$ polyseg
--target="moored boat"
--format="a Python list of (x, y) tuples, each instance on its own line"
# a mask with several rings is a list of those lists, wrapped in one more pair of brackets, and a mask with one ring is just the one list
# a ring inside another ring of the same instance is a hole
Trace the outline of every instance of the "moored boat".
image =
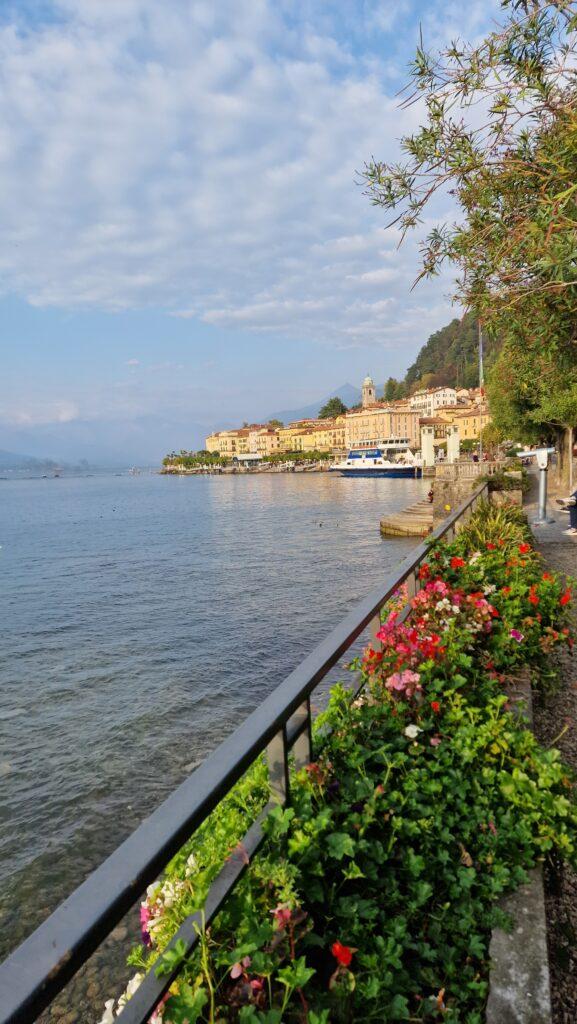
[[(414, 456), (413, 452), (407, 447), (396, 446), (381, 446), (365, 449), (354, 449), (349, 451), (346, 459), (331, 466), (330, 471), (339, 473), (343, 476), (358, 477), (417, 478), (422, 477), (422, 462)], [(393, 459), (387, 456), (397, 450), (397, 456)]]

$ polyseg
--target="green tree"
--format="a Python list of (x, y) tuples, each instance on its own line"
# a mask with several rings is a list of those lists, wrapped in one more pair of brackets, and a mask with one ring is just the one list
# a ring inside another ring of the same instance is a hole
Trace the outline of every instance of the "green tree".
[[(501, 0), (506, 22), (476, 46), (453, 43), (440, 53), (431, 55), (419, 46), (412, 68), (412, 84), (405, 101), (425, 100), (426, 124), (402, 141), (406, 161), (398, 167), (372, 161), (366, 168), (367, 190), (373, 202), (392, 212), (403, 236), (421, 223), (426, 209), (436, 193), (450, 191), (459, 203), (461, 215), (458, 223), (435, 227), (423, 241), (421, 277), (439, 274), (443, 262), (450, 260), (460, 269), (456, 296), (503, 346), (489, 379), (489, 394), (495, 423), (504, 429), (556, 437), (562, 453), (567, 451), (569, 430), (577, 421), (577, 279), (575, 258), (577, 229), (577, 85), (575, 76), (577, 13), (576, 0)], [(469, 116), (473, 104), (484, 112)]]
[(498, 447), (506, 438), (505, 432), (494, 423), (492, 422), (484, 427), (481, 432), (481, 439), (484, 451), (490, 452), (494, 452)]
[(274, 419), (270, 419), (267, 423), (267, 426), (271, 428), (279, 428), (284, 426), (283, 422), (278, 419), (272, 418)]
[(321, 419), (328, 418), (334, 418), (345, 413), (348, 410), (346, 406), (339, 397), (334, 397), (329, 399), (321, 409), (317, 417)]
[(404, 397), (406, 393), (405, 384), (393, 377), (389, 377), (384, 388), (384, 397), (385, 401), (392, 401), (400, 399)]

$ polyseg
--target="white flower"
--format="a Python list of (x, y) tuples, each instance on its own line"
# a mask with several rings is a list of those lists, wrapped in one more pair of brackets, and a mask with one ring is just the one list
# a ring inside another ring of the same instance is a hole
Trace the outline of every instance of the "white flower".
[(186, 862), (186, 870), (185, 872), (188, 877), (191, 874), (195, 871), (197, 867), (197, 862), (194, 853), (191, 853)]
[(494, 593), (497, 589), (495, 585), (490, 585), (485, 588), (484, 589), (484, 594), (487, 595)]
[(113, 1011), (115, 1000), (111, 999), (105, 1002), (105, 1009), (104, 1014), (99, 1024), (114, 1024), (114, 1016)]
[(136, 992), (142, 981), (144, 976), (142, 973), (137, 973), (129, 982), (124, 994), (118, 999), (118, 1008), (119, 1010), (123, 1009), (127, 1002), (134, 994)]
[(454, 614), (459, 614), (460, 610), (460, 607), (457, 605), (452, 605), (452, 610)]
[(473, 564), (479, 559), (482, 557), (482, 553), (479, 551), (475, 551), (469, 560), (469, 564)]
[(407, 738), (412, 739), (416, 739), (419, 733), (423, 731), (423, 730), (414, 724), (410, 724), (405, 728), (404, 733)]

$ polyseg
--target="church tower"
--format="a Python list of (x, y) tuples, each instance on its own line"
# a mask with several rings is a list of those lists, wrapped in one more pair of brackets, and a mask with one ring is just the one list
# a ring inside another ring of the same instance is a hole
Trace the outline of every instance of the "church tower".
[(376, 403), (376, 390), (375, 385), (371, 377), (368, 374), (362, 385), (362, 407), (366, 408)]

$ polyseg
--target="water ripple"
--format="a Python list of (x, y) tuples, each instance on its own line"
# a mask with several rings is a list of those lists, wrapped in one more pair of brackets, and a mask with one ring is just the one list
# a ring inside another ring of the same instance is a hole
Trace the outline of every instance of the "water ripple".
[(3, 602), (3, 630), (0, 704), (0, 952), (16, 944), (240, 722), (411, 546), (412, 541), (381, 541), (378, 530), (379, 517), (422, 496), (428, 485), (420, 481), (346, 480), (323, 474), (224, 478), (113, 477), (3, 482), (0, 515), (0, 568)]

